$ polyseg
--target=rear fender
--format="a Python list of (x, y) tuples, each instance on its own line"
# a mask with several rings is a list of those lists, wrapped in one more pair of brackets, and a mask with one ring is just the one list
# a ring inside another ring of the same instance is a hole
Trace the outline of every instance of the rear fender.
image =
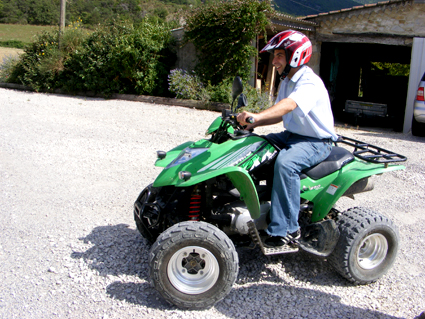
[(211, 171), (193, 176), (187, 181), (177, 184), (176, 187), (189, 187), (219, 176), (222, 175), (226, 175), (230, 179), (233, 184), (235, 188), (237, 188), (241, 196), (241, 200), (243, 200), (249, 211), (252, 218), (256, 219), (260, 217), (260, 207), (258, 195), (254, 184), (251, 177), (247, 172), (247, 171), (239, 167), (227, 167), (217, 170)]
[(311, 220), (313, 222), (317, 222), (324, 218), (339, 199), (346, 192), (348, 188), (356, 182), (364, 178), (406, 168), (402, 165), (390, 165), (386, 168), (384, 164), (369, 163), (362, 161), (356, 159), (356, 160), (346, 165), (342, 169), (319, 180), (315, 181), (309, 178), (302, 180), (301, 193), (301, 197), (314, 203), (313, 214)]

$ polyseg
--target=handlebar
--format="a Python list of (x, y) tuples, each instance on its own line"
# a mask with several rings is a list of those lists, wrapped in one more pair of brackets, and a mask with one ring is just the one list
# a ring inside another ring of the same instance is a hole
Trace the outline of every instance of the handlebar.
[[(237, 122), (237, 118), (238, 114), (236, 113), (234, 113), (230, 110), (223, 110), (222, 113), (222, 118), (229, 123), (236, 129), (244, 129), (244, 127), (242, 127), (240, 123)], [(255, 123), (255, 119), (252, 117), (248, 117), (246, 120), (247, 123), (251, 124)]]
[(254, 124), (255, 123), (255, 119), (252, 117), (248, 117), (246, 120), (246, 122), (250, 124)]

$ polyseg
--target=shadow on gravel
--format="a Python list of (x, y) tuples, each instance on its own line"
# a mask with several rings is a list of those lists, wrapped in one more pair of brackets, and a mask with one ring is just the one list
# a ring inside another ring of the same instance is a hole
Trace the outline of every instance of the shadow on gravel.
[(111, 226), (100, 226), (93, 229), (90, 234), (85, 237), (78, 238), (86, 243), (94, 246), (83, 252), (72, 252), (71, 257), (75, 259), (83, 259), (89, 268), (97, 271), (100, 276), (131, 276), (139, 278), (147, 282), (128, 282), (131, 278), (125, 281), (116, 281), (110, 284), (106, 288), (106, 292), (112, 299), (123, 300), (129, 303), (164, 310), (174, 308), (163, 300), (159, 294), (148, 282), (148, 255), (150, 247), (141, 236), (137, 230), (131, 229), (125, 223)]
[(72, 252), (71, 257), (75, 259), (83, 259), (90, 268), (98, 271), (99, 275), (104, 276), (111, 275), (115, 276), (124, 275), (137, 276), (148, 281), (148, 256), (149, 248), (137, 230), (130, 229), (128, 225), (122, 224), (111, 226), (100, 226), (93, 229), (91, 233), (87, 236), (79, 239), (89, 244), (95, 245), (84, 252)]
[(117, 281), (107, 286), (106, 290), (108, 295), (113, 299), (124, 301), (133, 304), (143, 306), (150, 308), (162, 310), (172, 310), (177, 308), (167, 303), (152, 286), (148, 283), (139, 283), (119, 282)]
[(342, 304), (339, 296), (334, 295), (310, 289), (298, 288), (287, 286), (264, 284), (258, 284), (247, 287), (234, 288), (226, 298), (214, 307), (228, 318), (239, 318), (238, 309), (244, 309), (244, 312), (250, 314), (251, 318), (262, 318), (267, 316), (275, 318), (371, 318), (377, 318), (394, 319), (399, 318), (378, 311), (363, 309)]
[[(237, 310), (243, 309), (248, 310), (252, 317), (261, 317), (276, 309), (277, 304), (282, 305), (282, 316), (297, 317), (301, 314), (307, 318), (315, 318), (326, 313), (331, 317), (356, 318), (395, 318), (379, 312), (366, 310), (341, 304), (338, 296), (310, 289), (292, 287), (291, 282), (295, 280), (308, 282), (313, 285), (332, 286), (350, 286), (348, 282), (336, 274), (324, 260), (303, 252), (292, 254), (269, 257), (263, 256), (260, 250), (238, 249), (240, 269), (236, 285), (226, 298), (214, 307), (228, 317), (241, 317)], [(94, 246), (83, 252), (73, 252), (70, 257), (84, 260), (88, 267), (97, 271), (100, 276), (135, 276), (145, 281), (143, 282), (130, 282), (131, 278), (113, 282), (106, 287), (106, 292), (111, 299), (123, 300), (132, 304), (160, 310), (172, 310), (177, 308), (167, 303), (149, 283), (148, 274), (148, 257), (149, 247), (137, 230), (131, 229), (125, 224), (95, 227), (89, 235), (79, 239)], [(278, 312), (273, 317), (281, 317)]]
[(338, 275), (331, 266), (327, 263), (326, 259), (318, 257), (302, 251), (296, 253), (271, 256), (264, 256), (259, 249), (252, 250), (244, 249), (238, 249), (240, 270), (237, 283), (240, 284), (264, 282), (285, 283), (289, 284), (295, 280), (305, 282), (314, 285), (333, 287), (352, 287), (353, 285), (345, 279)]

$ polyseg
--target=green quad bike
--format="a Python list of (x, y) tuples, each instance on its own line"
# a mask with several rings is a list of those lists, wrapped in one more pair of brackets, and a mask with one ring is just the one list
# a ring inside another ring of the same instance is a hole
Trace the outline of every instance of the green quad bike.
[[(203, 309), (211, 307), (229, 293), (238, 275), (238, 256), (234, 246), (242, 245), (259, 248), (263, 254), (270, 255), (296, 252), (301, 249), (316, 255), (326, 257), (338, 273), (355, 284), (367, 284), (377, 280), (389, 270), (396, 257), (399, 239), (398, 230), (390, 219), (372, 210), (357, 207), (341, 213), (332, 207), (341, 196), (349, 196), (374, 189), (370, 176), (406, 168), (395, 163), (405, 161), (407, 157), (346, 137), (340, 136), (328, 158), (319, 164), (304, 171), (301, 176), (301, 196), (299, 220), (302, 238), (281, 248), (269, 248), (264, 246), (261, 231), (267, 228), (274, 163), (279, 150), (267, 138), (245, 130), (236, 120), (236, 108), (246, 105), (246, 98), (242, 93), (243, 87), (240, 78), (236, 77), (233, 86), (233, 100), (231, 110), (226, 110), (212, 123), (207, 132), (212, 137), (194, 142), (187, 142), (167, 152), (157, 151), (158, 158), (155, 165), (164, 168), (155, 181), (141, 192), (134, 205), (134, 216), (138, 230), (152, 245), (149, 255), (150, 277), (151, 283), (167, 301), (183, 309)], [(238, 97), (237, 106), (233, 106)]]

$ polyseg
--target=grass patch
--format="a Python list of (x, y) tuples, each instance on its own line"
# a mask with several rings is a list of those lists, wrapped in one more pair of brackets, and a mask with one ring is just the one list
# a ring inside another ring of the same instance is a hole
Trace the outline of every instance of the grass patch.
[(56, 30), (59, 26), (41, 26), (29, 25), (7, 24), (0, 24), (0, 46), (7, 47), (12, 47), (23, 48), (19, 46), (23, 46), (34, 41), (36, 35), (44, 31), (51, 31)]
[(0, 41), (0, 47), (10, 48), (14, 48), (23, 49), (25, 48), (26, 43), (20, 42), (22, 41), (13, 40), (9, 40), (7, 41)]

